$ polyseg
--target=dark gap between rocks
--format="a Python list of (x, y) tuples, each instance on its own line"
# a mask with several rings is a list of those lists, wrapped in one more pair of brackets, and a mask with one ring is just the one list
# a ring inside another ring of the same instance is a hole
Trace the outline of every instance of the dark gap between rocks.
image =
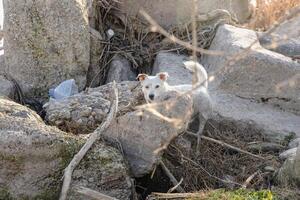
[(152, 178), (151, 177), (152, 174), (151, 173), (139, 178), (136, 178), (135, 181), (136, 181), (135, 188), (138, 195), (139, 200), (145, 200), (149, 194), (150, 195), (153, 192), (160, 192), (164, 193), (168, 192), (169, 189), (173, 187), (172, 184), (169, 179), (164, 173), (161, 167), (159, 166), (157, 166), (156, 170)]

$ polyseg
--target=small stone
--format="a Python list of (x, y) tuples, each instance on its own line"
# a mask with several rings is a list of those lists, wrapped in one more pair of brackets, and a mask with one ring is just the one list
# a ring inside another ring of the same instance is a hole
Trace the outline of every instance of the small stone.
[(80, 115), (83, 117), (89, 117), (92, 111), (92, 108), (90, 107), (83, 107), (83, 111), (81, 111)]
[(131, 69), (131, 65), (129, 61), (125, 58), (121, 56), (114, 56), (113, 60), (111, 61), (107, 77), (106, 83), (109, 83), (114, 81), (118, 82), (127, 81), (134, 81), (136, 78), (136, 73)]
[(263, 169), (266, 171), (271, 172), (275, 172), (275, 171), (274, 167), (270, 166), (267, 166)]
[(88, 181), (90, 182), (94, 182), (94, 178), (89, 178)]
[(300, 138), (297, 138), (293, 140), (289, 143), (288, 147), (289, 145), (289, 148), (294, 148), (299, 146), (300, 144)]
[(57, 120), (56, 122), (55, 120), (55, 125), (58, 126), (59, 126), (61, 125), (65, 122), (61, 120)]
[(78, 119), (77, 122), (78, 124), (82, 124), (83, 122), (83, 120), (82, 119)]

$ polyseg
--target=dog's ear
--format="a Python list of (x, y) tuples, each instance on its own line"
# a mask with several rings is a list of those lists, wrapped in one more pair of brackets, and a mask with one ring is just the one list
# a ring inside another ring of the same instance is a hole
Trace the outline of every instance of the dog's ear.
[(157, 76), (163, 81), (166, 81), (169, 76), (167, 72), (161, 72), (156, 75)]
[(137, 78), (135, 79), (138, 79), (139, 81), (143, 81), (149, 76), (146, 74), (138, 74)]

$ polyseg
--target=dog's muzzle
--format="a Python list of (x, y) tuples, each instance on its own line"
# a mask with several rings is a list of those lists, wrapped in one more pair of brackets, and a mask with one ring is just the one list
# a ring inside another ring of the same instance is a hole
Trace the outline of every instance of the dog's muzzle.
[(150, 94), (149, 97), (150, 100), (154, 100), (154, 94)]

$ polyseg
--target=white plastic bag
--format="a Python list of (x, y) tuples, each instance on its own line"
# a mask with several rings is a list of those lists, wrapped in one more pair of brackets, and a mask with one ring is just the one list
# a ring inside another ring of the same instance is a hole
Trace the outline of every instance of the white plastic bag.
[(49, 90), (49, 96), (52, 98), (57, 100), (65, 98), (73, 95), (78, 93), (78, 86), (76, 84), (74, 79), (70, 79), (70, 80), (63, 81), (63, 82), (59, 84), (56, 88), (52, 89)]

